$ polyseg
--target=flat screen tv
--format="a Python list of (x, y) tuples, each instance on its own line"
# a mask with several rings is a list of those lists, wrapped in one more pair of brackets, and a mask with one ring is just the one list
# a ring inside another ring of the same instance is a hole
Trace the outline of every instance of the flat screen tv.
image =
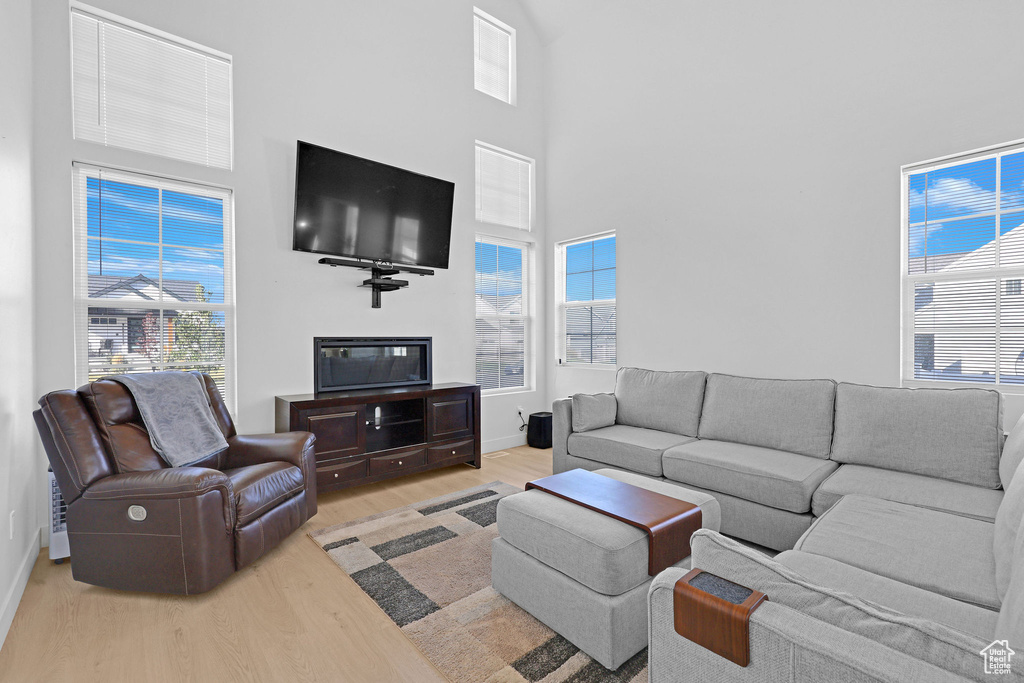
[(433, 268), (448, 268), (454, 189), (454, 183), (299, 141), (296, 164), (296, 187), (293, 244), (293, 250), (351, 258)]

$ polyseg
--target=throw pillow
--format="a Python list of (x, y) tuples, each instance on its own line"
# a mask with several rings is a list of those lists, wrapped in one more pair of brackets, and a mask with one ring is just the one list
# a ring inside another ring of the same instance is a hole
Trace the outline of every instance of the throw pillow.
[(572, 428), (574, 432), (583, 432), (615, 424), (617, 408), (617, 402), (614, 394), (607, 393), (603, 394), (576, 394), (572, 396)]

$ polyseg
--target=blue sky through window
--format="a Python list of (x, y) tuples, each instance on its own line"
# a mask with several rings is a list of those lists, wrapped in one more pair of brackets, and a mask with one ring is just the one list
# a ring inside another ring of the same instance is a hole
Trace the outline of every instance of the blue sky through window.
[[(997, 158), (990, 158), (908, 176), (909, 257), (914, 258), (966, 253), (974, 251), (995, 240), (997, 217), (975, 215), (997, 211)], [(999, 173), (1001, 196), (998, 208), (1003, 211), (1024, 206), (1024, 152), (1002, 156)], [(999, 231), (1003, 235), (1024, 223), (1024, 211), (1000, 216)]]
[(565, 289), (566, 301), (581, 301), (614, 299), (616, 283), (616, 259), (615, 236), (571, 245), (565, 249), (566, 267), (566, 276)]
[(156, 281), (161, 275), (160, 242), (161, 219), (163, 235), (162, 274), (164, 279), (200, 284), (211, 293), (211, 301), (224, 302), (224, 207), (221, 199), (90, 177), (87, 181), (86, 198), (89, 274), (128, 278), (141, 275)]

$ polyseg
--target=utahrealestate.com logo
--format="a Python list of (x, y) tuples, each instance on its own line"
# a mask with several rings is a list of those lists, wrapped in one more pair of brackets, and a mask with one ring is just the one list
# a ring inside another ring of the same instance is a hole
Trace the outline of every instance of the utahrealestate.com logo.
[(1007, 640), (996, 640), (985, 648), (980, 651), (984, 662), (984, 672), (987, 674), (1007, 674), (1011, 673), (1011, 660), (1015, 653), (1010, 647)]

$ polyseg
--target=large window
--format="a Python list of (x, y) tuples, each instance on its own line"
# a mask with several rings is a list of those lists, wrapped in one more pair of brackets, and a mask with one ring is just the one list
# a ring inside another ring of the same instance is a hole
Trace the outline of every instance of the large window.
[(515, 390), (528, 389), (530, 369), (528, 364), (531, 314), (529, 292), (529, 246), (522, 243), (508, 242), (478, 235), (476, 243), (475, 272), (476, 314), (476, 380), (484, 391)]
[(232, 202), (229, 190), (75, 164), (75, 320), (77, 381), (81, 384), (111, 374), (147, 372), (170, 369), (197, 369), (213, 375), (230, 409), (234, 409), (234, 322)]
[(231, 101), (232, 63), (231, 56), (73, 1), (71, 9), (72, 31), (72, 69), (74, 133), (76, 139), (174, 158), (216, 168), (232, 168)]
[(557, 294), (558, 356), (560, 364), (615, 366), (616, 360), (616, 235), (603, 235), (599, 237), (564, 243), (558, 246), (558, 290)]
[(1024, 277), (1024, 143), (903, 168), (904, 223), (903, 304), (903, 378), (909, 380), (1016, 385), (1024, 385), (1024, 298), (1020, 282)]
[(477, 90), (510, 104), (515, 104), (516, 92), (516, 33), (514, 29), (479, 9), (474, 8), (474, 83)]
[(530, 231), (532, 225), (533, 203), (533, 179), (534, 159), (478, 141), (475, 146), (476, 166), (476, 211), (475, 216), (477, 221)]

